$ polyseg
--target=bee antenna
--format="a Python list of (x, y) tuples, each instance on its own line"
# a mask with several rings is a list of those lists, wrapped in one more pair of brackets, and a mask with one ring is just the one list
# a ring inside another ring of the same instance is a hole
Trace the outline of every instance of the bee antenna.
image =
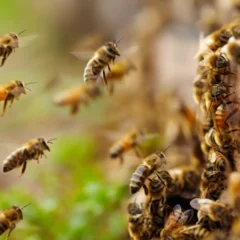
[(166, 152), (171, 146), (170, 144), (169, 146), (165, 148), (162, 152)]
[(24, 84), (25, 86), (28, 85), (38, 83), (36, 82), (31, 82)]
[(16, 35), (19, 35), (26, 31), (26, 29), (21, 31)]
[(114, 41), (115, 45), (117, 46), (119, 42), (123, 39), (123, 37), (121, 38), (117, 41)]
[(54, 138), (50, 139), (46, 142), (52, 144), (52, 141), (57, 140), (57, 138)]
[(25, 208), (31, 204), (33, 203), (29, 203), (27, 204), (21, 208), (21, 210)]
[(32, 90), (30, 89), (25, 86), (26, 89), (30, 91)]

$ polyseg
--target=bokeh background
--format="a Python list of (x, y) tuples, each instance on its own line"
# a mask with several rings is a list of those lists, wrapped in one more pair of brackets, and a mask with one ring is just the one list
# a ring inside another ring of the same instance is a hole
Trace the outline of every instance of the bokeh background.
[[(190, 106), (194, 106), (192, 99), (192, 82), (195, 76), (195, 62), (193, 58), (198, 49), (200, 31), (206, 35), (238, 14), (232, 1), (225, 0), (183, 0), (69, 0), (9, 0), (0, 2), (0, 24), (1, 34), (28, 29), (21, 37), (37, 34), (37, 38), (24, 47), (18, 49), (8, 58), (4, 67), (0, 69), (0, 83), (3, 84), (11, 80), (19, 80), (25, 82), (38, 82), (30, 86), (31, 90), (12, 105), (0, 120), (1, 146), (0, 156), (3, 161), (12, 151), (25, 142), (35, 137), (56, 138), (47, 159), (42, 158), (39, 165), (34, 161), (29, 163), (25, 175), (19, 179), (20, 168), (7, 174), (0, 174), (0, 209), (6, 209), (14, 204), (22, 206), (30, 202), (33, 203), (24, 210), (24, 219), (13, 232), (10, 239), (41, 240), (110, 239), (128, 239), (127, 226), (126, 205), (130, 197), (128, 190), (129, 177), (139, 161), (131, 152), (122, 166), (116, 161), (110, 160), (108, 156), (109, 147), (132, 127), (138, 126), (148, 132), (160, 134), (157, 138), (145, 142), (142, 147), (144, 155), (163, 148), (177, 136), (181, 127), (178, 114), (179, 100), (183, 101)], [(93, 101), (87, 107), (83, 106), (77, 116), (71, 116), (68, 109), (55, 106), (52, 101), (56, 93), (83, 83), (82, 74), (87, 61), (77, 59), (69, 52), (76, 51), (94, 51), (107, 41), (123, 38), (119, 45), (120, 52), (137, 45), (139, 50), (128, 56), (138, 68), (116, 84), (114, 96), (108, 96), (104, 88), (101, 98)], [(171, 161), (181, 161), (182, 151)]]

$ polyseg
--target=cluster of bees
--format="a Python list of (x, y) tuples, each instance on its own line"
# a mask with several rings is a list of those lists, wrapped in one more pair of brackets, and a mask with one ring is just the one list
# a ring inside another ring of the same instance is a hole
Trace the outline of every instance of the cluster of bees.
[[(193, 120), (189, 121), (192, 126), (192, 139), (193, 143), (192, 155), (188, 161), (187, 165), (168, 169), (166, 167), (167, 159), (164, 151), (154, 153), (142, 159), (142, 163), (137, 167), (130, 180), (129, 188), (131, 194), (139, 193), (140, 188), (144, 189), (144, 198), (140, 200), (135, 200), (128, 205), (128, 230), (131, 240), (146, 240), (151, 239), (172, 240), (229, 239), (234, 240), (240, 238), (240, 222), (239, 218), (240, 209), (239, 200), (240, 174), (237, 170), (237, 155), (239, 148), (234, 136), (240, 129), (232, 124), (231, 119), (236, 117), (239, 112), (237, 97), (233, 89), (238, 84), (237, 73), (240, 56), (240, 19), (236, 19), (205, 38), (201, 40), (201, 47), (196, 57), (198, 62), (197, 73), (198, 75), (194, 82), (193, 93), (194, 100), (198, 105), (198, 109)], [(136, 132), (135, 134), (129, 133), (118, 143), (119, 147), (113, 147), (110, 156), (122, 158), (123, 153), (131, 148), (136, 148), (142, 138), (142, 132)], [(185, 111), (181, 111), (187, 120), (189, 114)]]

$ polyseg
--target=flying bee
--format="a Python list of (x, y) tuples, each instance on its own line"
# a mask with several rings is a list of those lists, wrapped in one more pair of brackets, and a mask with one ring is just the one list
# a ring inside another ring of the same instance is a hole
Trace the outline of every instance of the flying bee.
[(145, 218), (144, 217), (143, 210), (139, 204), (135, 203), (130, 203), (128, 206), (128, 215), (129, 213), (128, 222), (128, 232), (132, 240), (147, 240), (149, 239), (147, 231), (145, 229), (144, 222)]
[(148, 178), (149, 182), (148, 187), (148, 198), (146, 202), (146, 206), (147, 206), (151, 203), (153, 204), (151, 205), (156, 205), (156, 201), (157, 202), (159, 206), (159, 203), (160, 199), (162, 203), (165, 203), (166, 202), (167, 190), (171, 185), (172, 183), (172, 179), (170, 175), (167, 171), (156, 171), (155, 174), (156, 175), (152, 178)]
[(229, 207), (226, 206), (226, 204), (219, 202), (215, 202), (209, 199), (198, 198), (194, 198), (190, 203), (191, 207), (197, 210), (198, 210), (198, 223), (201, 223), (201, 220), (205, 218), (207, 216), (211, 220), (214, 222), (219, 222), (220, 224), (220, 229), (230, 230), (231, 225), (233, 220), (233, 217)]
[(32, 82), (24, 84), (23, 83), (23, 82), (16, 80), (17, 81), (12, 81), (2, 86), (0, 86), (0, 101), (4, 101), (2, 115), (3, 116), (6, 110), (7, 104), (10, 101), (11, 106), (15, 98), (16, 99), (18, 100), (21, 94), (26, 94), (26, 89), (31, 90), (26, 87), (26, 85), (28, 85), (36, 82)]
[(200, 104), (202, 100), (204, 93), (208, 90), (209, 84), (208, 85), (208, 80), (201, 75), (198, 75), (196, 79), (194, 80), (193, 93), (193, 97), (195, 101), (195, 103)]
[(145, 180), (155, 171), (159, 170), (162, 166), (164, 164), (166, 164), (166, 157), (164, 153), (168, 148), (165, 149), (165, 150), (161, 152), (157, 152), (150, 155), (143, 159), (143, 163), (139, 165), (133, 174), (130, 181), (130, 186), (129, 184), (131, 194), (133, 194), (139, 191), (141, 187), (143, 187), (146, 195), (148, 194), (148, 190), (145, 184)]
[(169, 216), (161, 233), (161, 239), (163, 240), (174, 239), (176, 239), (171, 237), (177, 236), (178, 233), (184, 228), (186, 223), (192, 218), (193, 214), (193, 210), (191, 209), (187, 210), (184, 212), (183, 212), (181, 207), (178, 203), (173, 209), (172, 213)]
[[(110, 64), (112, 62), (114, 62), (116, 56), (120, 56), (119, 49), (118, 51), (117, 45), (118, 43), (121, 39), (117, 42), (109, 42), (102, 46), (96, 51), (94, 55), (89, 61), (86, 66), (84, 70), (84, 82), (86, 83), (90, 81), (95, 83), (104, 80), (105, 85), (107, 85), (107, 80), (104, 68), (105, 68), (106, 66), (111, 73)], [(103, 78), (100, 76), (101, 72), (103, 72)]]
[[(24, 30), (17, 34), (12, 32), (11, 32), (2, 36), (0, 36), (0, 57), (2, 57), (1, 67), (3, 66), (6, 60), (10, 55), (13, 52), (15, 52), (15, 49), (20, 47), (18, 46), (20, 45), (24, 46), (24, 44), (23, 40), (21, 40), (21, 44), (19, 44), (19, 35), (26, 31), (27, 30)], [(37, 35), (31, 35), (33, 36), (25, 37), (25, 44), (26, 46), (27, 41), (32, 40), (37, 37), (35, 36)]]
[(49, 144), (53, 143), (51, 141), (56, 139), (53, 139), (47, 141), (47, 142), (42, 138), (36, 138), (38, 139), (34, 139), (27, 142), (21, 147), (17, 149), (4, 160), (3, 165), (3, 172), (7, 172), (17, 167), (21, 167), (22, 165), (21, 176), (20, 174), (21, 177), (24, 173), (26, 169), (27, 165), (27, 161), (32, 159), (37, 160), (38, 164), (39, 162), (39, 158), (43, 156), (45, 150), (50, 151), (48, 144), (51, 143)]
[(68, 104), (71, 108), (71, 114), (76, 114), (78, 111), (81, 104), (87, 105), (91, 99), (94, 99), (101, 95), (101, 92), (99, 86), (91, 84), (85, 85), (87, 84), (82, 84), (79, 86), (71, 89), (59, 94), (55, 97), (53, 101), (56, 105), (63, 106), (68, 106)]
[(144, 140), (149, 137), (150, 137), (150, 135), (146, 136), (141, 130), (137, 128), (133, 128), (128, 132), (119, 140), (113, 144), (109, 151), (109, 155), (111, 159), (115, 159), (118, 158), (120, 159), (120, 163), (122, 164), (124, 160), (123, 157), (123, 155), (127, 152), (132, 149), (134, 150), (137, 157), (140, 158), (140, 155), (137, 149), (139, 146), (140, 142)]
[(23, 215), (22, 210), (30, 204), (28, 204), (21, 208), (17, 206), (13, 206), (12, 208), (5, 210), (0, 213), (0, 235), (1, 235), (7, 231), (9, 228), (9, 231), (5, 240), (8, 240), (12, 231), (15, 229), (17, 223), (23, 220)]

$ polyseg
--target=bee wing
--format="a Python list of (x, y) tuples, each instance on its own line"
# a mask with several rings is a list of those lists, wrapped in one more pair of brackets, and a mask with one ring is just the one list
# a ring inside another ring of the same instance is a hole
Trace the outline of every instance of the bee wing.
[(140, 47), (139, 45), (135, 45), (131, 46), (122, 51), (120, 54), (126, 56), (130, 56), (134, 54), (139, 51)]
[(194, 213), (192, 209), (188, 209), (190, 210), (186, 210), (182, 215), (180, 221), (181, 225), (183, 225), (190, 221), (193, 216)]
[(205, 205), (207, 205), (213, 202), (211, 199), (206, 199), (197, 198), (193, 199), (190, 203), (190, 206), (195, 209), (198, 210), (204, 206)]
[[(31, 35), (19, 38), (19, 47), (22, 47), (20, 48), (28, 46), (31, 42), (31, 41), (35, 40), (38, 36), (38, 34), (33, 34)], [(18, 43), (14, 42), (12, 45), (14, 46), (12, 47), (17, 47), (16, 44)]]
[(86, 61), (90, 59), (94, 54), (94, 52), (92, 52), (88, 51), (90, 52), (85, 51), (87, 52), (81, 51), (74, 51), (69, 53), (73, 54), (72, 55), (81, 60)]

